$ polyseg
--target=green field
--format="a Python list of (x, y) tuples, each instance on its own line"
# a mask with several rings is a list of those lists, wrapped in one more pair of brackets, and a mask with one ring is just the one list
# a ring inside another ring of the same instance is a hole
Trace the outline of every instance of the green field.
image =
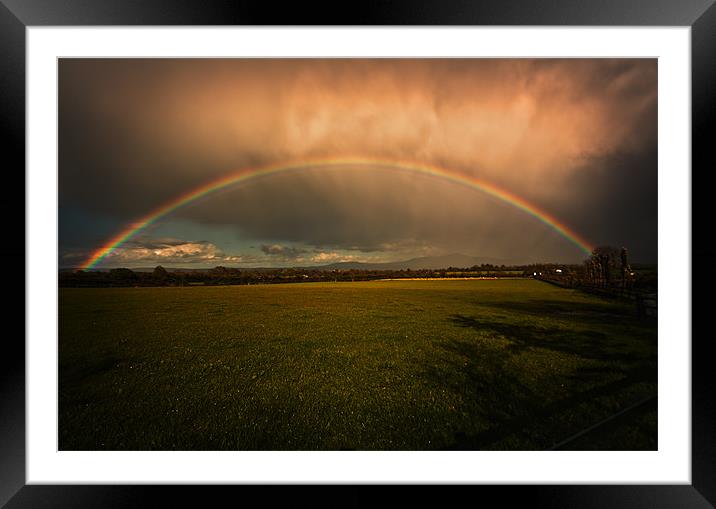
[[(545, 449), (657, 392), (657, 321), (637, 318), (631, 305), (603, 299), (534, 280), (443, 280), (196, 287), (80, 289), (59, 290), (59, 447), (63, 450), (127, 449), (282, 450), (345, 449)], [(564, 446), (579, 449), (657, 449), (656, 402), (652, 400)]]

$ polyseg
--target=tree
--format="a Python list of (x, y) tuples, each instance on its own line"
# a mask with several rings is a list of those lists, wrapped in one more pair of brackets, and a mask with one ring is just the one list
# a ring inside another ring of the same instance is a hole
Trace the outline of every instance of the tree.
[(109, 270), (109, 276), (111, 280), (116, 282), (121, 286), (130, 285), (134, 283), (137, 279), (137, 275), (131, 270), (127, 268), (117, 268)]
[(158, 266), (153, 270), (152, 275), (153, 279), (160, 282), (165, 282), (168, 278), (168, 272), (162, 266)]
[(626, 251), (624, 248), (620, 249), (610, 246), (601, 246), (594, 249), (590, 258), (587, 262), (588, 266), (588, 276), (591, 282), (600, 286), (609, 286), (622, 278), (619, 277), (623, 272), (622, 264), (627, 260), (625, 255)]

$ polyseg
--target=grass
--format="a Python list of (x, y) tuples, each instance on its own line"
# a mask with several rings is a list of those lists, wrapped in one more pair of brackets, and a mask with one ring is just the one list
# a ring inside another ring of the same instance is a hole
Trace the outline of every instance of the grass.
[[(59, 289), (59, 447), (63, 450), (129, 449), (242, 450), (544, 449), (656, 392), (657, 322), (637, 318), (632, 306), (530, 280), (395, 281), (168, 288)], [(569, 444), (563, 448), (600, 449), (656, 449), (656, 408), (647, 406)]]

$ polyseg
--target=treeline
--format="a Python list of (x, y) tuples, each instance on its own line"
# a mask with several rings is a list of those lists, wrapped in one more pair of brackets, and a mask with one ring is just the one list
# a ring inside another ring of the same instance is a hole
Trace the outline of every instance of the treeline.
[(124, 287), (169, 286), (234, 285), (310, 282), (365, 281), (381, 279), (426, 278), (497, 277), (501, 278), (534, 276), (535, 271), (542, 270), (546, 265), (512, 266), (497, 266), (486, 264), (472, 267), (452, 267), (436, 270), (410, 270), (333, 269), (289, 268), (263, 269), (217, 267), (212, 269), (191, 271), (172, 271), (159, 266), (151, 272), (133, 271), (127, 268), (118, 268), (105, 271), (64, 271), (59, 273), (59, 287)]
[(405, 270), (298, 268), (257, 269), (220, 267), (191, 271), (166, 269), (159, 266), (152, 271), (136, 271), (126, 268), (118, 268), (105, 271), (60, 271), (59, 278), (59, 287), (132, 287), (273, 284), (277, 283), (366, 281), (382, 279), (491, 277), (499, 278), (532, 277), (551, 281), (562, 286), (575, 288), (584, 287), (619, 288), (640, 292), (657, 292), (657, 271), (655, 266), (630, 266), (626, 263), (621, 264), (621, 256), (615, 261), (604, 259), (601, 251), (594, 257), (582, 264), (538, 264), (507, 266), (486, 264), (469, 267), (448, 267), (443, 269)]
[(589, 259), (585, 260), (583, 264), (560, 267), (551, 267), (544, 271), (540, 271), (536, 276), (564, 287), (583, 289), (606, 295), (611, 294), (616, 295), (653, 294), (657, 293), (658, 283), (658, 274), (656, 266), (630, 264), (626, 248), (617, 248), (610, 246), (601, 246), (594, 249)]

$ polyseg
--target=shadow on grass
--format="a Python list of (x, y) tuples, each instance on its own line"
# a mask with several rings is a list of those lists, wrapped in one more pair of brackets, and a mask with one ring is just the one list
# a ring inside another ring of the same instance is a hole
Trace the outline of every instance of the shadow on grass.
[(564, 353), (576, 355), (586, 359), (603, 361), (630, 362), (639, 360), (642, 356), (628, 351), (621, 345), (604, 333), (591, 330), (575, 330), (556, 327), (542, 327), (534, 325), (521, 323), (509, 323), (492, 320), (484, 320), (463, 315), (452, 315), (449, 320), (456, 326), (473, 329), (478, 332), (501, 336), (510, 341), (507, 351), (516, 354), (531, 348), (539, 348)]
[[(648, 347), (641, 351), (633, 346), (616, 340), (601, 332), (590, 330), (573, 330), (557, 327), (541, 327), (528, 323), (519, 324), (480, 319), (463, 315), (453, 315), (450, 320), (454, 326), (470, 328), (487, 335), (498, 335), (510, 341), (507, 347), (491, 347), (489, 343), (458, 340), (440, 344), (441, 348), (450, 354), (448, 368), (426, 367), (422, 372), (432, 383), (446, 385), (460, 394), (466, 407), (475, 409), (491, 424), (489, 428), (477, 433), (456, 432), (452, 443), (447, 449), (470, 450), (512, 448), (517, 449), (542, 449), (550, 447), (567, 434), (575, 432), (574, 426), (587, 426), (603, 409), (591, 406), (595, 399), (604, 397), (618, 400), (635, 385), (642, 383), (657, 383), (656, 357)], [(562, 380), (575, 389), (569, 396), (547, 403), (539, 387), (529, 387), (506, 365), (512, 356), (534, 348), (578, 356), (597, 365), (582, 368)], [(559, 416), (571, 416), (570, 422), (560, 422)], [(607, 383), (599, 382), (606, 377), (610, 379)], [(518, 304), (515, 308), (530, 309)], [(578, 308), (574, 313), (587, 312)]]
[(484, 307), (490, 307), (514, 312), (544, 315), (563, 315), (574, 316), (591, 321), (600, 321), (607, 315), (628, 316), (634, 316), (629, 301), (611, 301), (607, 300), (599, 301), (582, 302), (569, 300), (557, 300), (529, 299), (531, 300), (515, 301), (511, 300), (486, 302), (479, 304)]
[(626, 300), (609, 300), (586, 302), (555, 300), (533, 300), (518, 301), (480, 302), (480, 307), (487, 307), (503, 311), (536, 316), (573, 320), (583, 324), (600, 325), (618, 320), (631, 322), (635, 324), (656, 323), (655, 317), (638, 317), (636, 303)]

